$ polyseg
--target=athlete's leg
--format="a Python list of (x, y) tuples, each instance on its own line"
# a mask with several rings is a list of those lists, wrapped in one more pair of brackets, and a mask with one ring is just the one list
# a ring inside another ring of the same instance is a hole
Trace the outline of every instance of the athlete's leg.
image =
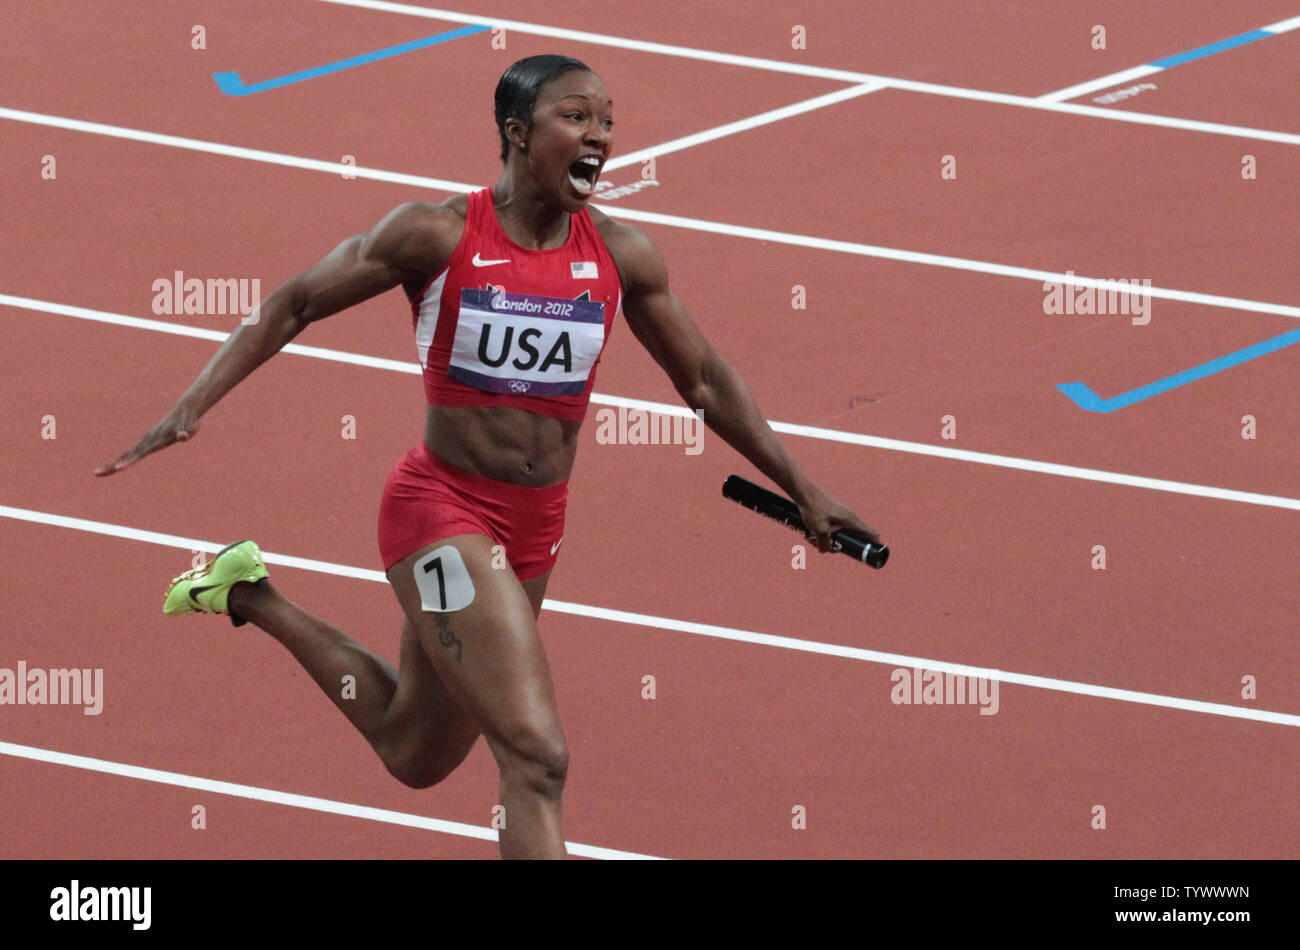
[[(444, 779), (465, 758), (479, 735), (478, 726), (460, 701), (443, 686), (409, 622), (402, 626), (400, 673), (387, 662), (317, 616), (288, 600), (265, 580), (257, 584), (237, 583), (229, 594), (229, 608), (271, 635), (288, 649), (334, 703), (370, 743), (391, 773), (404, 783), (421, 789)], [(345, 698), (343, 676), (355, 677), (355, 698)]]
[(543, 602), (546, 588), (551, 572), (547, 571), (546, 573), (521, 583), (533, 609), (533, 614), (535, 619), (539, 617)]
[[(460, 700), (445, 687), (425, 652), (412, 625), (407, 620), (403, 625), (397, 690), (383, 720), (377, 750), (389, 771), (405, 783), (418, 788), (430, 787), (449, 775), (467, 756), (481, 733), (479, 726)], [(537, 617), (540, 611), (550, 573), (521, 583)]]
[[(486, 738), (500, 769), (500, 792), (505, 821), (500, 837), (502, 857), (565, 857), (561, 800), (568, 764), (567, 747), (558, 716), (549, 669), (537, 630), (535, 606), (539, 606), (546, 581), (530, 582), (532, 597), (511, 571), (493, 568), (493, 540), (481, 534), (463, 534), (426, 546), (391, 567), (388, 577), (439, 678), (465, 705)], [(425, 606), (457, 608), (454, 591), (462, 582), (454, 558), (442, 559), (435, 579), (427, 554), (446, 545), (455, 548), (473, 589), (473, 601), (456, 609), (425, 609)], [(429, 587), (445, 581), (443, 589)], [(444, 589), (448, 597), (437, 603)]]

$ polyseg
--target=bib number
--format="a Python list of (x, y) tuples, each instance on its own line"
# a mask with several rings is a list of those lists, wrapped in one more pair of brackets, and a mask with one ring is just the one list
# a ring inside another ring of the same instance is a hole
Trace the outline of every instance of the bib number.
[(458, 550), (453, 545), (445, 545), (433, 550), (414, 564), (414, 576), (421, 598), (423, 611), (433, 612), (453, 612), (469, 606), (474, 600), (475, 590), (468, 571)]
[(581, 394), (604, 344), (604, 302), (587, 300), (563, 299), (465, 287), (462, 292), (454, 342), (448, 368), (449, 379), (487, 391), (533, 395), (544, 397)]

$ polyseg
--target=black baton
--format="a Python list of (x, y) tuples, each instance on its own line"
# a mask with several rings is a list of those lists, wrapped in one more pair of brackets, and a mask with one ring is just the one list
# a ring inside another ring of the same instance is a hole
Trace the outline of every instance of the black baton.
[[(760, 514), (807, 534), (807, 528), (800, 514), (798, 506), (788, 499), (735, 475), (731, 475), (725, 480), (722, 490), (724, 496)], [(889, 556), (888, 546), (872, 543), (858, 533), (840, 529), (831, 536), (840, 547), (840, 552), (878, 569), (884, 566)]]

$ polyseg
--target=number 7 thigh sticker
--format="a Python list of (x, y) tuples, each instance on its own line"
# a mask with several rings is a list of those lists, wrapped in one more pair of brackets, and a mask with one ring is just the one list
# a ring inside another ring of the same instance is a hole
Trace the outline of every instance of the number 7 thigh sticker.
[(445, 545), (435, 549), (414, 564), (414, 577), (421, 596), (423, 610), (434, 612), (453, 612), (469, 606), (474, 600), (475, 590), (467, 569), (458, 550), (453, 545)]

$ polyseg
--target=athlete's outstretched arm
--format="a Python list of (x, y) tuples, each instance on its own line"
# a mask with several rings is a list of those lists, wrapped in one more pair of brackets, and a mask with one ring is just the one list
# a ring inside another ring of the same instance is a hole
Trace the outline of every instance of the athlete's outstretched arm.
[(172, 409), (131, 449), (93, 471), (98, 477), (115, 473), (156, 450), (192, 437), (198, 430), (200, 417), (237, 384), (299, 334), (308, 324), (343, 310), (403, 283), (417, 285), (441, 267), (443, 209), (411, 202), (392, 211), (369, 232), (346, 239), (317, 264), (280, 286), (259, 305), (252, 320), (234, 330)]
[(620, 223), (607, 243), (619, 267), (625, 290), (623, 309), (629, 328), (666, 373), (688, 406), (702, 416), (704, 423), (783, 489), (796, 502), (820, 550), (833, 549), (832, 533), (842, 528), (853, 529), (879, 544), (879, 535), (850, 510), (827, 495), (803, 473), (768, 424), (744, 381), (702, 334), (686, 310), (669, 288), (667, 269), (659, 252), (643, 233)]

